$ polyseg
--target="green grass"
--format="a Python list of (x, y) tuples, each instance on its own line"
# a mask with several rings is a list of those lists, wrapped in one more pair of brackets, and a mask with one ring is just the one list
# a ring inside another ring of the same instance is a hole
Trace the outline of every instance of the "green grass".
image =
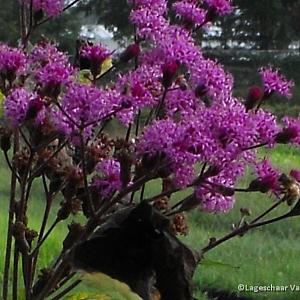
[[(250, 285), (281, 285), (298, 284), (300, 276), (300, 260), (298, 259), (300, 251), (300, 245), (299, 218), (292, 219), (254, 230), (242, 237), (233, 238), (205, 255), (207, 259), (224, 263), (225, 264), (200, 264), (194, 277), (196, 294), (199, 300), (212, 299), (207, 297), (203, 291), (207, 289), (227, 291), (238, 294), (237, 287), (239, 283)], [(193, 212), (189, 217), (190, 227), (190, 234), (183, 239), (194, 248), (199, 249), (208, 243), (209, 237), (220, 237), (230, 231), (232, 224), (239, 220), (239, 208), (248, 207), (254, 216), (272, 204), (272, 200), (266, 195), (256, 194), (242, 194), (238, 195), (236, 204), (233, 210), (227, 214), (223, 215), (205, 214), (198, 211)], [(39, 268), (43, 268), (53, 261), (61, 248), (61, 244), (66, 232), (66, 224), (60, 224), (42, 248), (39, 263)], [(272, 160), (280, 165), (283, 170), (287, 172), (292, 168), (300, 168), (300, 151), (293, 148), (277, 147), (275, 151), (264, 151), (261, 155), (271, 155)], [(6, 231), (8, 200), (9, 174), (4, 165), (0, 163), (0, 190), (2, 203), (0, 207), (0, 226), (2, 232)], [(34, 197), (29, 208), (29, 224), (30, 228), (38, 229), (44, 206), (43, 196), (38, 182), (34, 188)], [(247, 295), (253, 299), (286, 300), (300, 299), (298, 292), (274, 293), (249, 293), (241, 292), (240, 295)], [(159, 192), (159, 184), (155, 181), (146, 188), (146, 195), (152, 195)], [(0, 251), (0, 281), (2, 280), (4, 251)], [(251, 177), (250, 175), (238, 184), (244, 188)], [(3, 234), (0, 243), (0, 250), (5, 248), (5, 239)], [(282, 213), (288, 209), (284, 205), (275, 214)], [(87, 287), (83, 285), (76, 289), (86, 291)], [(52, 222), (55, 217), (55, 210), (51, 217)], [(56, 210), (60, 199), (57, 199)]]

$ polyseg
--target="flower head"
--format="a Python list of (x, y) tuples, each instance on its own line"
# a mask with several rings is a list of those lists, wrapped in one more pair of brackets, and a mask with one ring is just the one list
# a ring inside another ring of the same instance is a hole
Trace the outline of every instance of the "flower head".
[(96, 165), (96, 170), (98, 173), (97, 178), (96, 176), (93, 180), (93, 184), (100, 190), (101, 195), (105, 198), (109, 196), (113, 193), (121, 188), (122, 184), (120, 178), (120, 163), (117, 161), (113, 159), (106, 159)]
[(81, 56), (89, 61), (91, 70), (94, 76), (98, 75), (101, 71), (101, 66), (104, 61), (111, 55), (111, 51), (101, 45), (85, 45), (80, 49), (80, 54)]
[(24, 52), (23, 53), (20, 49), (8, 47), (8, 46), (4, 44), (0, 44), (0, 74), (4, 75), (8, 80), (14, 80), (16, 75), (18, 75), (25, 72), (25, 71), (27, 67), (27, 58)]
[(265, 159), (255, 165), (255, 170), (258, 177), (251, 182), (249, 186), (249, 190), (259, 191), (263, 193), (265, 193), (269, 191), (271, 191), (275, 193), (279, 191), (280, 189), (280, 185), (279, 181), (280, 175), (281, 175), (279, 171), (274, 168), (267, 159)]
[(172, 8), (179, 17), (183, 19), (183, 21), (187, 23), (188, 24), (196, 25), (197, 26), (201, 25), (205, 22), (206, 16), (206, 11), (203, 9), (198, 7), (196, 4), (189, 1), (183, 0), (184, 1), (179, 1), (175, 2), (172, 6)]
[(287, 80), (283, 75), (278, 72), (280, 71), (271, 67), (260, 68), (260, 75), (261, 75), (264, 86), (265, 96), (269, 96), (274, 92), (278, 93), (279, 94), (288, 98), (291, 98), (292, 95), (291, 90), (295, 82)]
[(263, 97), (263, 92), (261, 88), (257, 86), (253, 86), (249, 89), (245, 104), (246, 110), (249, 110), (255, 107), (258, 103)]
[[(5, 100), (5, 113), (7, 117), (12, 123), (13, 126), (18, 126), (22, 124), (25, 120), (27, 116), (28, 108), (31, 104), (29, 103), (32, 103), (36, 101), (37, 96), (36, 94), (29, 91), (24, 88), (17, 88), (13, 90), (12, 90)], [(36, 117), (38, 113), (41, 109), (39, 109), (39, 111), (35, 114), (35, 118)]]
[(41, 41), (32, 49), (30, 54), (29, 57), (30, 64), (34, 66), (44, 66), (49, 63), (59, 63), (64, 65), (68, 64), (68, 58), (66, 54), (58, 50), (58, 49), (55, 45), (45, 41)]
[(69, 65), (62, 64), (59, 62), (51, 62), (46, 65), (38, 69), (37, 70), (35, 75), (36, 77), (37, 82), (46, 90), (51, 92), (58, 89), (59, 90), (61, 85), (66, 85), (70, 83), (71, 81), (71, 77), (74, 73), (74, 69), (68, 64)]
[(283, 120), (285, 127), (276, 135), (275, 142), (285, 144), (289, 143), (294, 144), (299, 146), (300, 144), (300, 118), (286, 117)]
[(208, 6), (208, 7), (214, 11), (212, 12), (218, 14), (216, 15), (221, 15), (221, 16), (230, 14), (233, 10), (233, 7), (230, 0), (205, 0), (205, 2)]

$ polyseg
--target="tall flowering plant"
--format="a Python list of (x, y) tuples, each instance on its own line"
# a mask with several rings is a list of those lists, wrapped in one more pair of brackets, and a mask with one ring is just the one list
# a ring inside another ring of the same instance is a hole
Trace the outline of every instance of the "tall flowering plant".
[[(0, 88), (3, 101), (3, 118), (1, 132), (1, 148), (11, 172), (10, 199), (3, 288), (3, 299), (10, 297), (9, 273), (12, 268), (12, 299), (19, 299), (18, 281), (21, 271), (26, 299), (60, 299), (81, 281), (71, 281), (77, 269), (104, 272), (124, 282), (143, 299), (150, 299), (154, 289), (164, 299), (192, 299), (192, 277), (197, 264), (206, 253), (222, 243), (251, 229), (300, 214), (299, 170), (292, 170), (290, 175), (282, 174), (265, 157), (262, 161), (256, 153), (261, 146), (271, 148), (278, 144), (300, 144), (300, 119), (287, 117), (281, 120), (262, 108), (274, 93), (290, 98), (293, 82), (288, 80), (270, 65), (259, 70), (262, 80), (261, 86), (250, 87), (247, 97), (240, 99), (233, 96), (233, 77), (217, 61), (207, 58), (195, 41), (196, 32), (209, 26), (217, 17), (231, 13), (235, 9), (229, 0), (183, 0), (170, 3), (166, 0), (128, 0), (132, 9), (128, 20), (133, 24), (134, 40), (122, 53), (116, 54), (102, 46), (78, 41), (77, 58), (75, 64), (51, 42), (42, 40), (31, 49), (27, 48), (31, 33), (48, 20), (58, 15), (79, 1), (74, 1), (65, 6), (63, 1), (37, 1), (20, 0), (20, 12), (22, 23), (21, 48), (13, 48), (0, 43)], [(254, 219), (241, 222), (233, 231), (218, 239), (213, 239), (201, 249), (189, 249), (175, 235), (188, 232), (184, 212), (197, 208), (210, 213), (224, 213), (233, 208), (237, 192), (253, 192), (270, 193), (275, 199), (273, 205)], [(62, 243), (62, 248), (56, 262), (39, 271), (38, 258), (45, 241), (60, 222), (68, 225), (68, 233)], [(28, 208), (31, 200), (32, 186), (36, 181), (44, 188), (45, 210), (39, 231), (30, 227)], [(107, 123), (119, 121), (126, 130), (123, 137), (115, 138), (107, 128)], [(267, 219), (268, 213), (285, 203), (290, 207), (289, 212), (274, 219)], [(238, 181), (250, 167), (256, 176), (246, 187), (238, 187)], [(144, 190), (154, 183), (159, 186), (159, 192), (146, 195)], [(82, 214), (82, 223), (68, 222), (70, 214)], [(176, 202), (173, 195), (187, 189), (186, 196)], [(56, 215), (54, 223), (48, 224), (50, 211)], [(59, 206), (53, 201), (57, 196), (63, 199)], [(111, 74), (110, 81), (103, 80)], [(113, 61), (107, 69), (107, 61)]]

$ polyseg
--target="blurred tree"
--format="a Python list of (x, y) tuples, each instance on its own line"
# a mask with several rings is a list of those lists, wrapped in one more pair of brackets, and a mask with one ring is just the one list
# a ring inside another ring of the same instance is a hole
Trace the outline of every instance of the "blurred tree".
[[(51, 40), (59, 43), (61, 49), (70, 53), (74, 53), (75, 49), (75, 41), (78, 36), (82, 26), (85, 22), (84, 14), (77, 8), (72, 8), (59, 17), (49, 21), (39, 27), (33, 34), (31, 38), (31, 42), (34, 42), (40, 39), (41, 35), (44, 35)], [(13, 46), (17, 46), (20, 35), (19, 26), (19, 0), (0, 0), (0, 42), (4, 42)]]
[(222, 37), (224, 40), (233, 39), (239, 44), (246, 43), (257, 49), (286, 49), (290, 43), (300, 39), (299, 30), (300, 0), (263, 0), (259, 1), (245, 0), (236, 0), (235, 3), (239, 9), (236, 15), (231, 16), (224, 20), (225, 30)]
[(19, 36), (19, 25), (18, 8), (19, 6), (18, 1), (14, 1), (0, 0), (0, 39), (1, 42), (6, 42), (12, 45), (17, 45), (17, 43)]
[[(290, 43), (300, 39), (299, 35), (300, 25), (300, 0), (262, 0), (258, 1), (246, 0), (233, 0), (234, 4), (238, 7), (236, 14), (219, 20), (215, 24), (222, 26), (222, 34), (213, 36), (206, 34), (201, 35), (207, 42), (212, 41), (220, 43), (222, 48), (233, 47), (244, 47), (246, 43), (250, 48), (257, 49), (286, 49)], [(128, 21), (129, 8), (127, 4), (127, 0), (85, 0), (81, 6), (81, 10), (86, 12), (87, 15), (94, 16), (94, 20), (116, 33), (115, 36), (118, 40), (132, 35), (132, 27)]]

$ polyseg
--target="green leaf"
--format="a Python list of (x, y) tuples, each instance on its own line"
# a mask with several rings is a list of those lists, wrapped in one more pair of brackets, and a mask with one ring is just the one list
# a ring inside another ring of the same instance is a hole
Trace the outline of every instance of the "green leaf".
[(70, 296), (69, 300), (142, 300), (137, 294), (133, 293), (129, 287), (124, 283), (114, 279), (107, 275), (102, 273), (85, 273), (81, 279), (84, 285), (88, 287), (88, 292), (82, 292), (74, 294)]

